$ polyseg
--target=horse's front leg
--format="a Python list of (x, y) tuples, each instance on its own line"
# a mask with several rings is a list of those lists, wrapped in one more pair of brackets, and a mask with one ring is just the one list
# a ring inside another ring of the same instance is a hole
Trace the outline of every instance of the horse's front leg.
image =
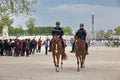
[(57, 72), (59, 72), (59, 62), (60, 58), (60, 54), (59, 51), (56, 55), (57, 59), (56, 71)]
[(56, 65), (55, 54), (53, 51), (52, 53), (54, 65), (56, 68)]
[(77, 62), (77, 71), (80, 71), (79, 60), (78, 54), (77, 56), (76, 54)]
[(86, 67), (84, 65), (86, 53), (85, 55), (84, 53), (81, 57), (81, 68), (82, 68)]

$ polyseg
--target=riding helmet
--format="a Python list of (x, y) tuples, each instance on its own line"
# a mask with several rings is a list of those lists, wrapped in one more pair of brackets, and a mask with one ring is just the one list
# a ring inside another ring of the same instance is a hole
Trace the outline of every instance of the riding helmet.
[(84, 24), (80, 24), (80, 27), (84, 27)]
[(60, 22), (58, 21), (57, 20), (56, 25), (60, 25)]

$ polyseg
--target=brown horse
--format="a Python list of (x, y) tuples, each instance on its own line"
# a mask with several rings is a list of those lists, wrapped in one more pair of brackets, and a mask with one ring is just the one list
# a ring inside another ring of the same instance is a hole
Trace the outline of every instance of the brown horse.
[(51, 46), (52, 53), (53, 59), (54, 64), (56, 68), (56, 72), (59, 72), (59, 62), (61, 56), (61, 67), (62, 69), (63, 61), (64, 60), (68, 59), (67, 58), (67, 56), (64, 51), (62, 47), (62, 44), (58, 35), (54, 35), (53, 38)]
[(85, 59), (86, 53), (85, 45), (84, 41), (78, 38), (76, 38), (75, 41), (75, 50), (77, 61), (77, 67), (78, 65), (77, 71), (80, 71), (80, 65), (81, 63), (81, 68), (85, 67), (84, 66)]

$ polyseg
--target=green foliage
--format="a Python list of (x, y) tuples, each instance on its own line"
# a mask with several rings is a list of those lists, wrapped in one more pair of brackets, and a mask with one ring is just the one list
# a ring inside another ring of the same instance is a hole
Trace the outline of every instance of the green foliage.
[(113, 33), (113, 30), (108, 30), (104, 35), (105, 39), (106, 38), (110, 37)]
[(12, 26), (10, 26), (9, 29), (9, 34), (12, 35), (21, 35), (25, 34), (25, 31), (22, 27), (22, 26), (15, 27), (15, 28)]
[(26, 13), (28, 14), (33, 11), (32, 5), (37, 2), (35, 1), (37, 0), (0, 0), (0, 15), (7, 14), (8, 15), (15, 14), (15, 15), (19, 14), (23, 13), (21, 14)]
[(9, 26), (13, 23), (13, 19), (10, 19), (8, 15), (2, 15), (0, 21), (1, 26), (3, 27), (5, 25)]
[(68, 26), (64, 27), (62, 27), (64, 32), (66, 33), (64, 34), (72, 34), (72, 29)]
[(1, 23), (0, 24), (0, 33), (2, 33), (2, 31), (3, 27)]
[(28, 29), (28, 33), (31, 34), (35, 33), (34, 32), (35, 23), (35, 19), (31, 18), (30, 18), (26, 21), (26, 25)]
[(0, 33), (2, 33), (2, 30), (5, 25), (9, 27), (9, 25), (10, 27), (13, 22), (13, 19), (10, 19), (8, 15), (2, 15), (0, 19)]
[(46, 27), (34, 27), (34, 34), (39, 34), (50, 35), (53, 28), (54, 27), (48, 27), (50, 26)]
[(104, 37), (104, 30), (100, 30), (97, 34), (97, 38), (99, 39)]
[(115, 33), (115, 34), (120, 35), (120, 26), (118, 26), (118, 27), (114, 29)]
[[(35, 2), (36, 4), (36, 0), (0, 0), (0, 32), (2, 32), (2, 30), (5, 25), (8, 26), (8, 27), (10, 30), (9, 31), (13, 30), (13, 28), (9, 28), (9, 27), (13, 22), (13, 19), (10, 19), (10, 16), (21, 14), (25, 14), (23, 13), (27, 14), (31, 13), (33, 11), (32, 6)], [(22, 29), (20, 28), (18, 28), (17, 31), (20, 32), (18, 31)], [(12, 31), (14, 32), (9, 32), (12, 33), (18, 33), (16, 32)]]
[[(9, 26), (8, 28), (10, 36), (11, 35), (17, 35), (15, 36), (20, 35), (26, 35), (24, 34), (28, 35), (31, 35), (31, 33), (29, 33), (29, 29), (25, 30), (21, 27), (23, 26), (12, 27), (14, 26)], [(39, 35), (51, 35), (51, 33), (53, 29), (53, 27), (51, 26), (46, 26), (42, 27), (44, 26), (40, 26), (38, 27), (34, 27), (33, 30), (34, 33), (32, 34)], [(72, 28), (66, 27), (68, 28), (64, 27), (63, 26), (64, 33), (66, 34), (70, 34), (73, 32), (71, 31), (70, 33), (70, 29)], [(0, 24), (0, 33), (2, 30), (2, 28)]]

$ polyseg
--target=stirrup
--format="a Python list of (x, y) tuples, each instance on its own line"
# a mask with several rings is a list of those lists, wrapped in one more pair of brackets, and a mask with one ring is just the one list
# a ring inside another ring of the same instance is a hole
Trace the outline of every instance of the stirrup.
[(47, 50), (50, 52), (51, 52), (51, 50)]
[(88, 51), (87, 53), (86, 51), (86, 55), (89, 55)]

